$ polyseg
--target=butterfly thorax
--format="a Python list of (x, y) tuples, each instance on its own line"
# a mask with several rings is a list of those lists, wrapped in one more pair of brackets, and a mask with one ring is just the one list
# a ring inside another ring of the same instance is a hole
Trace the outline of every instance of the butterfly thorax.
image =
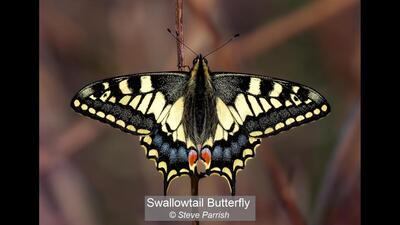
[(207, 63), (201, 56), (194, 62), (193, 67), (190, 72), (190, 81), (189, 79), (185, 100), (184, 118), (183, 119), (186, 133), (195, 143), (196, 145), (203, 144), (207, 139), (213, 135), (211, 131), (215, 130), (215, 126), (217, 119), (217, 115), (215, 109), (215, 102), (214, 91), (212, 86)]

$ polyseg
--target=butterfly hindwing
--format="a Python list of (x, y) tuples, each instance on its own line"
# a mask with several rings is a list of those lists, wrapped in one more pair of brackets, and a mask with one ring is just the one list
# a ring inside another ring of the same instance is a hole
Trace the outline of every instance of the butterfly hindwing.
[(170, 183), (173, 179), (179, 176), (186, 175), (190, 175), (193, 171), (189, 166), (188, 157), (190, 151), (195, 149), (194, 146), (188, 146), (185, 142), (178, 140), (174, 141), (172, 136), (166, 133), (161, 131), (159, 126), (149, 135), (143, 136), (140, 138), (140, 142), (145, 151), (147, 158), (154, 161), (157, 170), (161, 172), (164, 178), (164, 194), (166, 194)]
[(146, 153), (146, 158), (156, 161), (156, 168), (163, 174), (164, 180), (164, 192), (165, 194), (171, 180), (179, 175), (189, 174), (190, 170), (188, 162), (188, 152), (194, 148), (194, 144), (187, 138), (182, 124), (182, 120), (184, 105), (184, 101), (183, 97), (185, 85), (188, 79), (188, 75), (184, 72), (162, 72), (158, 73), (147, 73), (124, 76), (107, 79), (90, 84), (81, 89), (73, 99), (71, 105), (74, 110), (84, 115), (106, 123), (123, 131), (129, 133), (136, 135), (141, 135), (140, 141)]
[(207, 149), (210, 150), (211, 160), (210, 164), (206, 171), (208, 175), (217, 174), (225, 178), (229, 184), (230, 189), (232, 195), (235, 195), (236, 187), (235, 188), (236, 180), (236, 176), (239, 171), (244, 168), (248, 160), (255, 157), (255, 153), (256, 149), (261, 143), (261, 138), (256, 138), (250, 137), (240, 128), (238, 131), (228, 136), (226, 140), (222, 139), (218, 140), (211, 141), (205, 145), (203, 149)]

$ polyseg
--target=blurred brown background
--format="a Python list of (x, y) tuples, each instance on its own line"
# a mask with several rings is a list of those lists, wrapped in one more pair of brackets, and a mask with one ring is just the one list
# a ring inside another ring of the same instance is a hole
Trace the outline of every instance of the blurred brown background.
[[(241, 37), (217, 53), (209, 57), (211, 70), (218, 71), (226, 70), (264, 74), (300, 82), (316, 89), (328, 99), (332, 108), (331, 114), (323, 119), (264, 140), (262, 145), (257, 149), (257, 157), (249, 162), (247, 168), (238, 174), (237, 195), (255, 195), (257, 200), (257, 220), (248, 224), (288, 225), (293, 224), (355, 225), (360, 224), (360, 109), (359, 101), (360, 83), (360, 5), (359, 0), (264, 0), (242, 1), (218, 0), (185, 0), (184, 5), (184, 38), (187, 45), (199, 52), (206, 53), (235, 33), (240, 33)], [(169, 224), (165, 222), (144, 222), (144, 195), (162, 195), (162, 176), (145, 157), (136, 137), (121, 132), (108, 126), (76, 114), (69, 106), (72, 96), (83, 86), (93, 81), (118, 75), (148, 71), (177, 70), (176, 42), (167, 33), (166, 28), (175, 28), (175, 0), (40, 0), (40, 225), (108, 225)], [(229, 188), (223, 178), (214, 176), (200, 180), (199, 195), (229, 195)], [(190, 194), (190, 182), (188, 176), (174, 180), (169, 190), (170, 195)], [(190, 66), (193, 58), (189, 51), (185, 51), (185, 63)], [(224, 224), (221, 222), (203, 222), (200, 224)]]

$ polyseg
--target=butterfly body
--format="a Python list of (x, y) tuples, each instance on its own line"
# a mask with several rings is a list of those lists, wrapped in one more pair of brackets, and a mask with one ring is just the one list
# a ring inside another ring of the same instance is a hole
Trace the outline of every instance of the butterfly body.
[(184, 124), (185, 132), (194, 142), (196, 146), (202, 145), (205, 141), (213, 135), (213, 132), (217, 123), (217, 113), (215, 109), (215, 97), (211, 79), (206, 62), (201, 55), (195, 59), (193, 63), (193, 67), (189, 73), (190, 79), (187, 85), (187, 91), (185, 97), (185, 105), (183, 122)]
[(154, 161), (157, 169), (164, 175), (164, 194), (166, 194), (169, 184), (174, 178), (184, 175), (191, 176), (197, 172), (196, 162), (200, 160), (204, 162), (206, 167), (206, 175), (217, 174), (227, 179), (233, 196), (235, 192), (236, 173), (244, 168), (248, 160), (254, 157), (256, 148), (261, 142), (261, 138), (272, 136), (289, 129), (320, 118), (326, 116), (330, 110), (329, 104), (318, 92), (306, 86), (283, 80), (259, 75), (224, 72), (211, 72), (206, 59), (200, 55), (193, 60), (193, 66), (189, 72), (163, 72), (143, 73), (106, 79), (87, 85), (78, 92), (73, 99), (71, 105), (74, 110), (84, 115), (106, 123), (125, 132), (141, 136), (140, 141), (148, 158)]

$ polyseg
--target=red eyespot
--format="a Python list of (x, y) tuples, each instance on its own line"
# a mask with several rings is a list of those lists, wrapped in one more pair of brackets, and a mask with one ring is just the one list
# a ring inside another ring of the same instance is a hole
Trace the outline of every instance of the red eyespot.
[(192, 167), (194, 166), (197, 160), (197, 152), (194, 150), (190, 150), (189, 155), (188, 153), (188, 158), (189, 166)]
[(207, 148), (203, 148), (205, 149), (202, 149), (201, 154), (201, 156), (202, 160), (207, 164), (205, 165), (209, 165), (211, 161), (211, 153), (209, 149)]

